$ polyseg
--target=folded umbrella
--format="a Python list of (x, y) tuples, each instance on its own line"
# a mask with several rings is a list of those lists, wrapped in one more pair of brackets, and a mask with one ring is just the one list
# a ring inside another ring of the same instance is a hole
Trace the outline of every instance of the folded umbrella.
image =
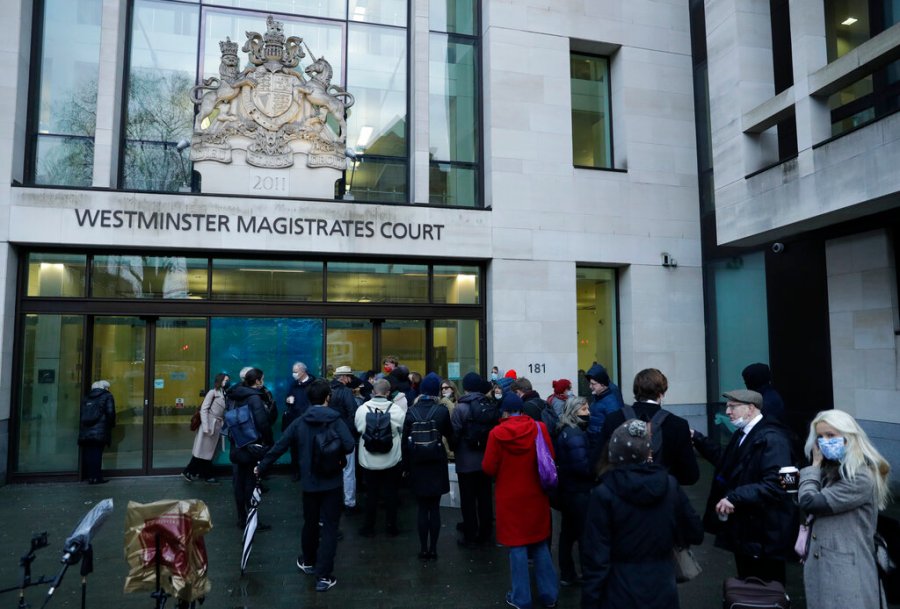
[(261, 491), (259, 479), (257, 477), (255, 487), (251, 496), (249, 508), (243, 534), (243, 546), (240, 566), (242, 575), (244, 574), (252, 548), (253, 540), (258, 524), (258, 510), (261, 500)]

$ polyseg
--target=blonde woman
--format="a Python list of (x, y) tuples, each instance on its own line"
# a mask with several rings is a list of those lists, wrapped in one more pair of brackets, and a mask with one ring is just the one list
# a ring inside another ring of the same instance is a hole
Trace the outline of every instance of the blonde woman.
[(877, 609), (884, 606), (874, 556), (873, 540), (879, 511), (885, 508), (889, 500), (888, 478), (890, 466), (871, 443), (867, 435), (852, 416), (842, 410), (827, 410), (819, 413), (811, 423), (805, 450), (813, 464), (800, 472), (799, 506), (813, 517), (809, 551), (804, 566), (804, 579), (808, 608), (813, 609)]

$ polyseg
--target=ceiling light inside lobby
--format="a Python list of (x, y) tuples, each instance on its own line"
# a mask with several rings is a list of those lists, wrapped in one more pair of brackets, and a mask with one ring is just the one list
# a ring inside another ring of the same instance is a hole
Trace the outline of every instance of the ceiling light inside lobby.
[(850, 26), (858, 21), (858, 19), (853, 17), (849, 17), (840, 23), (842, 23), (842, 25)]

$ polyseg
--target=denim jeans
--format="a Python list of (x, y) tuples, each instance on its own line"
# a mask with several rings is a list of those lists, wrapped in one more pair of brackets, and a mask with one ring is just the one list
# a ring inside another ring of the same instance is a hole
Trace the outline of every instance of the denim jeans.
[(557, 601), (559, 588), (558, 578), (553, 566), (551, 555), (546, 540), (529, 546), (518, 546), (509, 548), (509, 556), (511, 580), (511, 590), (508, 596), (512, 603), (522, 609), (532, 609), (531, 587), (528, 562), (529, 558), (533, 559), (534, 572), (540, 602), (546, 606), (552, 605)]

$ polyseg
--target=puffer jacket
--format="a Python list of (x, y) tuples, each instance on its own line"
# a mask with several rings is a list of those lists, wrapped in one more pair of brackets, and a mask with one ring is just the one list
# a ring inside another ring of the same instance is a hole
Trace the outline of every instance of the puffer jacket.
[(100, 400), (101, 418), (91, 425), (80, 425), (78, 441), (79, 445), (88, 444), (101, 444), (109, 446), (111, 442), (111, 429), (116, 425), (116, 413), (114, 396), (106, 389), (97, 388), (90, 391), (81, 401), (82, 410), (88, 400)]
[(558, 491), (562, 494), (573, 492), (589, 492), (594, 485), (595, 473), (591, 458), (591, 449), (588, 434), (579, 427), (566, 426), (557, 433), (554, 439), (554, 445), (558, 470)]

